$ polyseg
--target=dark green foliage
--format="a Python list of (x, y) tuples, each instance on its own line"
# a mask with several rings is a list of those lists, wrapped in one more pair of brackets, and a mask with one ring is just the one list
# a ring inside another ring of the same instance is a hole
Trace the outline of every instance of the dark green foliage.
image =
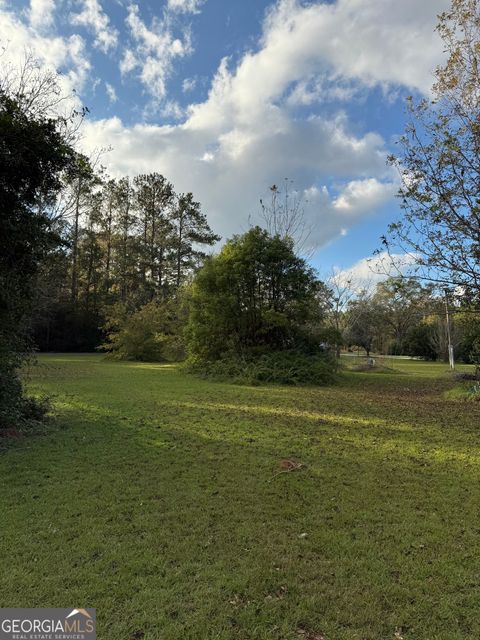
[[(475, 373), (476, 377), (480, 380), (480, 338), (476, 338), (471, 345), (469, 352), (469, 361), (475, 365)], [(477, 382), (476, 389), (476, 394), (479, 400), (480, 398), (480, 384)]]
[(207, 259), (205, 265), (196, 276), (192, 287), (189, 324), (187, 331), (190, 357), (194, 360), (215, 361), (227, 353), (258, 355), (269, 351), (300, 348), (307, 349), (315, 347), (315, 338), (311, 329), (313, 324), (320, 321), (321, 306), (318, 300), (322, 288), (311, 268), (294, 254), (292, 241), (273, 236), (257, 227), (242, 236), (236, 236), (226, 244), (218, 255)]
[(11, 430), (17, 432), (30, 427), (39, 422), (43, 419), (48, 408), (48, 401), (40, 401), (32, 397), (26, 397), (23, 392), (23, 386), (9, 360), (7, 363), (0, 362), (0, 430)]
[(241, 236), (236, 236), (225, 245), (219, 255), (209, 258), (196, 276), (191, 289), (190, 312), (186, 334), (189, 354), (188, 367), (207, 376), (232, 379), (241, 382), (274, 382), (288, 384), (321, 384), (331, 379), (333, 367), (331, 359), (320, 354), (322, 335), (321, 329), (327, 291), (304, 261), (294, 254), (292, 240), (269, 235), (266, 231), (256, 227)]
[(46, 315), (40, 317), (35, 313), (31, 324), (32, 340), (38, 350), (46, 352), (93, 352), (104, 337), (102, 326), (105, 320), (101, 314), (74, 308), (69, 301), (55, 303), (54, 308), (48, 308)]
[(23, 397), (21, 385), (17, 378), (17, 369), (28, 353), (29, 345), (26, 330), (27, 315), (30, 311), (36, 277), (42, 260), (59, 241), (58, 236), (53, 232), (46, 211), (52, 203), (59, 188), (61, 173), (71, 164), (72, 150), (65, 142), (60, 126), (64, 121), (34, 115), (23, 108), (21, 100), (13, 98), (0, 90), (0, 429), (22, 424), (30, 418), (37, 418), (42, 409)]
[(410, 328), (403, 344), (402, 354), (408, 355), (416, 357), (420, 357), (426, 360), (436, 360), (438, 355), (435, 346), (435, 326), (430, 323), (422, 322)]
[(172, 240), (172, 246), (174, 258), (174, 284), (178, 288), (185, 279), (185, 276), (201, 264), (206, 257), (205, 253), (198, 249), (199, 246), (211, 246), (221, 238), (213, 233), (208, 224), (206, 217), (201, 211), (199, 203), (194, 201), (192, 193), (179, 195), (177, 207), (173, 210), (171, 218), (174, 232)]
[(352, 345), (364, 348), (368, 356), (372, 350), (381, 327), (381, 308), (374, 298), (363, 292), (358, 297), (349, 304), (347, 325), (347, 329), (345, 333), (345, 340), (350, 347)]
[(344, 336), (348, 344), (364, 348), (368, 353), (372, 352), (393, 355), (408, 355), (422, 357), (428, 359), (436, 359), (442, 344), (439, 322), (445, 314), (445, 304), (443, 299), (434, 294), (434, 288), (430, 285), (424, 286), (411, 277), (391, 277), (386, 280), (378, 283), (372, 293), (363, 292), (349, 302), (345, 316), (346, 330)]
[(329, 353), (315, 354), (308, 354), (297, 351), (277, 351), (254, 357), (226, 355), (215, 361), (198, 363), (187, 367), (191, 371), (203, 377), (221, 381), (228, 380), (241, 384), (249, 384), (272, 383), (290, 385), (322, 385), (335, 381), (336, 359)]
[(71, 160), (71, 150), (65, 145), (58, 129), (58, 124), (55, 120), (28, 117), (23, 113), (20, 105), (8, 96), (0, 92), (0, 326), (3, 333), (11, 331), (16, 335), (19, 321), (23, 316), (31, 298), (33, 284), (40, 262), (58, 241), (58, 237), (52, 232), (45, 208), (53, 199), (60, 185), (60, 173)]
[(137, 239), (139, 282), (140, 286), (143, 291), (143, 303), (152, 300), (158, 292), (162, 291), (166, 284), (168, 255), (171, 249), (171, 236), (173, 227), (169, 217), (169, 213), (173, 206), (175, 196), (172, 185), (167, 181), (165, 177), (157, 173), (135, 176), (134, 181), (134, 199), (133, 203), (136, 211), (138, 224)]
[(108, 351), (111, 357), (122, 360), (134, 360), (147, 362), (176, 361), (183, 359), (185, 354), (178, 313), (178, 304), (176, 300), (161, 303), (155, 300), (141, 307), (137, 312), (129, 313), (125, 305), (119, 304), (111, 307), (107, 321), (107, 341), (100, 347), (104, 350)]
[(324, 348), (333, 348), (338, 349), (343, 343), (343, 337), (342, 333), (339, 329), (334, 326), (327, 326), (321, 328), (318, 332), (318, 338)]
[(389, 352), (398, 355), (403, 353), (405, 339), (411, 327), (417, 324), (428, 308), (432, 306), (432, 294), (433, 290), (431, 286), (424, 286), (415, 279), (406, 277), (390, 277), (386, 281), (378, 283), (373, 299), (380, 311), (380, 320), (383, 327), (383, 333), (390, 338)]
[(480, 313), (473, 313), (473, 310), (470, 311), (460, 316), (456, 324), (461, 332), (461, 339), (457, 348), (457, 358), (461, 359), (465, 362), (471, 363), (480, 366)]
[(111, 316), (113, 307), (120, 303), (131, 315), (153, 300), (161, 301), (174, 300), (180, 287), (190, 279), (205, 257), (203, 249), (220, 239), (211, 230), (198, 202), (194, 201), (192, 194), (176, 195), (172, 184), (159, 173), (139, 175), (131, 181), (127, 178), (116, 180), (95, 173), (85, 157), (77, 155), (64, 189), (62, 221), (58, 228), (65, 242), (64, 251), (42, 269), (35, 305), (34, 331), (38, 346), (42, 349), (75, 351), (80, 350), (93, 350), (106, 338), (101, 329), (106, 316)]

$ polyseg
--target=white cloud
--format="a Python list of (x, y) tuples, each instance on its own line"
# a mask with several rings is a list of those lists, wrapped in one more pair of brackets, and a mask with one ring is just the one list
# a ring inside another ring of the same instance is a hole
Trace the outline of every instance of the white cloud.
[(122, 59), (120, 63), (120, 70), (123, 75), (127, 74), (135, 69), (139, 64), (139, 63), (132, 50), (127, 48), (124, 52)]
[(186, 93), (193, 91), (196, 87), (197, 81), (197, 77), (192, 77), (194, 78), (185, 78), (182, 83), (182, 90), (185, 94)]
[(173, 11), (176, 11), (182, 13), (199, 13), (202, 6), (206, 0), (168, 0), (168, 8)]
[(107, 83), (109, 82), (105, 83), (105, 88), (108, 96), (111, 103), (115, 103), (118, 99), (115, 88), (109, 83)]
[(385, 251), (375, 256), (367, 257), (360, 260), (350, 267), (346, 269), (334, 267), (333, 271), (336, 282), (349, 289), (354, 293), (358, 293), (363, 290), (372, 291), (378, 283), (385, 280), (390, 276), (398, 276), (406, 273), (411, 266), (415, 263), (415, 256), (408, 254), (390, 254)]
[(191, 37), (188, 29), (184, 29), (180, 37), (174, 37), (167, 15), (162, 20), (154, 18), (149, 29), (141, 18), (138, 6), (130, 3), (126, 22), (135, 45), (135, 52), (129, 47), (125, 52), (120, 67), (122, 74), (131, 72), (138, 68), (140, 73), (139, 77), (145, 88), (156, 99), (164, 98), (167, 92), (166, 83), (171, 73), (175, 59), (184, 57), (192, 52)]
[[(395, 188), (392, 175), (385, 163), (387, 152), (383, 138), (373, 131), (354, 135), (344, 112), (328, 117), (316, 114), (292, 118), (292, 108), (301, 103), (305, 106), (327, 99), (347, 99), (373, 85), (396, 87), (400, 84), (427, 91), (430, 71), (441, 58), (441, 49), (433, 33), (438, 2), (425, 1), (419, 9), (416, 0), (339, 0), (334, 4), (302, 4), (294, 0), (280, 0), (267, 15), (258, 51), (248, 51), (233, 69), (229, 59), (223, 59), (212, 81), (208, 97), (204, 102), (190, 105), (185, 122), (172, 126), (138, 125), (128, 128), (117, 119), (88, 124), (86, 139), (113, 145), (112, 169), (125, 173), (152, 170), (163, 171), (179, 190), (193, 190), (218, 231), (226, 236), (245, 226), (249, 216), (258, 219), (259, 209), (258, 200), (270, 185), (288, 175), (307, 196), (306, 214), (313, 225), (312, 240), (320, 245), (347, 232), (355, 224), (380, 208), (390, 199)], [(149, 28), (142, 22), (136, 5), (130, 5), (128, 23), (137, 47), (135, 52), (127, 50), (122, 65), (130, 69), (138, 68), (145, 85), (153, 86), (158, 98), (164, 97), (172, 61), (190, 51), (190, 42), (179, 41), (175, 50), (173, 37), (166, 21), (153, 21)]]
[(390, 199), (394, 194), (398, 186), (390, 182), (386, 183), (382, 183), (373, 178), (362, 180), (354, 180), (348, 183), (341, 194), (336, 197), (333, 203), (334, 210), (348, 216), (353, 215), (357, 216), (361, 213), (365, 213), (376, 210), (382, 204)]
[(165, 101), (165, 104), (161, 108), (161, 113), (163, 117), (170, 118), (177, 120), (181, 120), (184, 116), (184, 111), (178, 102), (173, 100)]
[(292, 107), (301, 106), (308, 106), (321, 103), (335, 101), (347, 102), (362, 94), (361, 86), (358, 82), (341, 78), (330, 77), (327, 73), (318, 75), (314, 75), (295, 84), (287, 99), (287, 104)]
[(192, 106), (189, 127), (194, 128), (212, 127), (217, 129), (233, 118), (239, 123), (249, 123), (267, 115), (270, 120), (279, 116), (278, 103), (293, 86), (293, 99), (295, 103), (295, 85), (297, 93), (296, 99), (308, 103), (318, 99), (325, 81), (307, 91), (313, 77), (328, 78), (329, 91), (346, 91), (347, 95), (355, 90), (355, 83), (370, 87), (374, 85), (402, 85), (427, 91), (431, 83), (431, 72), (442, 56), (440, 42), (433, 32), (439, 2), (424, 2), (420, 10), (416, 0), (404, 0), (401, 4), (394, 0), (340, 0), (335, 4), (316, 3), (304, 6), (294, 0), (280, 0), (266, 17), (260, 51), (247, 53), (235, 69), (230, 72), (228, 59), (223, 60), (212, 83), (209, 98), (205, 103)]
[(433, 32), (438, 13), (450, 5), (449, 0), (401, 0), (338, 0), (334, 4), (314, 3), (304, 6), (296, 0), (280, 0), (268, 14), (263, 44), (273, 61), (273, 55), (278, 54), (275, 65), (280, 72), (296, 64), (315, 69), (318, 63), (330, 68), (336, 76), (357, 79), (367, 86), (399, 84), (425, 92), (429, 91), (432, 81), (431, 72), (442, 58), (442, 45), (440, 40)]
[(84, 40), (77, 33), (67, 37), (52, 35), (45, 35), (43, 31), (47, 23), (38, 24), (38, 17), (35, 13), (41, 5), (35, 4), (35, 11), (32, 15), (33, 3), (28, 14), (29, 23), (27, 24), (21, 20), (21, 14), (16, 14), (5, 8), (5, 4), (0, 4), (0, 42), (5, 48), (2, 58), (2, 64), (5, 69), (9, 65), (18, 70), (25, 58), (26, 52), (31, 52), (43, 67), (52, 71), (60, 70), (63, 74), (60, 79), (61, 90), (65, 94), (70, 94), (74, 90), (81, 92), (85, 85), (91, 66), (86, 51)]
[[(138, 125), (131, 128), (125, 127), (117, 117), (104, 121), (87, 123), (85, 130), (85, 143), (91, 147), (113, 145), (111, 155), (105, 159), (113, 171), (122, 174), (156, 170), (166, 174), (180, 191), (192, 190), (201, 202), (216, 230), (226, 237), (246, 225), (250, 214), (253, 221), (258, 221), (260, 212), (259, 199), (271, 185), (285, 175), (294, 177), (297, 188), (304, 189), (306, 214), (313, 227), (311, 242), (321, 245), (342, 233), (343, 229), (354, 224), (380, 206), (391, 192), (391, 184), (367, 177), (357, 180), (355, 186), (347, 177), (352, 174), (367, 176), (373, 172), (389, 180), (384, 167), (384, 153), (381, 137), (370, 134), (358, 139), (343, 129), (344, 121), (327, 121), (316, 119), (304, 126), (286, 121), (284, 129), (276, 134), (267, 130), (263, 136), (254, 130), (248, 136), (235, 129), (224, 135), (212, 137), (208, 130), (190, 130), (188, 124), (172, 126)], [(311, 186), (313, 181), (327, 175), (336, 175), (341, 186), (331, 193), (326, 187)], [(341, 199), (350, 202), (346, 210), (335, 205)]]
[[(403, 82), (410, 86), (425, 87), (428, 65), (440, 55), (432, 34), (435, 22), (433, 5), (419, 10), (412, 0), (405, 0), (400, 7), (392, 0), (339, 0), (335, 5), (319, 4), (302, 5), (292, 0), (281, 0), (267, 16), (259, 50), (247, 52), (233, 69), (226, 57), (218, 67), (206, 101), (190, 105), (185, 123), (170, 126), (138, 125), (128, 129), (117, 119), (88, 124), (86, 139), (114, 146), (111, 161), (113, 170), (125, 173), (152, 170), (164, 172), (180, 190), (194, 190), (219, 233), (228, 235), (246, 225), (248, 218), (258, 219), (260, 198), (270, 185), (286, 176), (293, 178), (298, 189), (305, 190), (306, 214), (313, 226), (312, 241), (321, 245), (342, 234), (365, 217), (378, 210), (390, 199), (395, 189), (392, 174), (385, 164), (387, 152), (383, 138), (375, 132), (354, 135), (344, 112), (328, 117), (312, 114), (303, 118), (292, 118), (292, 93), (305, 96), (297, 101), (307, 105), (322, 99), (322, 92), (329, 91), (336, 100), (344, 92), (346, 99), (365, 85)], [(128, 19), (131, 31), (139, 46), (136, 52), (127, 52), (123, 65), (129, 67), (138, 66), (144, 79), (157, 83), (156, 93), (163, 97), (171, 58), (159, 54), (172, 48), (172, 36), (163, 23), (154, 22), (148, 29), (139, 16), (138, 9), (132, 4)], [(426, 54), (408, 67), (412, 53), (403, 47), (412, 33), (427, 35), (431, 37), (414, 45)], [(371, 30), (373, 15), (378, 19), (379, 39), (372, 38)], [(138, 60), (153, 58), (152, 70)], [(180, 43), (177, 55), (184, 55), (185, 47)], [(419, 15), (418, 25), (414, 20), (415, 13)]]
[(111, 26), (109, 18), (104, 12), (98, 0), (79, 0), (82, 7), (80, 13), (70, 15), (72, 25), (79, 25), (91, 29), (95, 35), (94, 45), (105, 53), (116, 47), (118, 40), (118, 33), (116, 29)]
[(54, 20), (55, 4), (54, 0), (30, 0), (29, 13), (28, 12), (30, 26), (39, 30), (50, 28), (53, 24)]
[(67, 45), (69, 60), (72, 64), (72, 67), (66, 72), (66, 76), (69, 78), (72, 88), (76, 91), (81, 91), (85, 84), (88, 76), (91, 69), (91, 65), (87, 57), (85, 43), (82, 37), (77, 34), (74, 34), (68, 38)]

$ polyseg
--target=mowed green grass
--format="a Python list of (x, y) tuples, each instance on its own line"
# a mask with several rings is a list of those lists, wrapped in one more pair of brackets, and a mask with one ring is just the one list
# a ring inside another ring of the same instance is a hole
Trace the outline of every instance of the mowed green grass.
[[(480, 638), (480, 403), (449, 400), (447, 391), (454, 385), (442, 365), (401, 362), (399, 374), (345, 373), (338, 385), (321, 388), (246, 387), (208, 382), (188, 376), (174, 366), (108, 362), (97, 355), (43, 355), (28, 376), (31, 390), (52, 395), (56, 414), (45, 434), (12, 441), (0, 455), (0, 605), (14, 607), (96, 607), (100, 640), (308, 639), (343, 640), (463, 640)], [(282, 459), (292, 459), (305, 465), (298, 471), (278, 474)]]

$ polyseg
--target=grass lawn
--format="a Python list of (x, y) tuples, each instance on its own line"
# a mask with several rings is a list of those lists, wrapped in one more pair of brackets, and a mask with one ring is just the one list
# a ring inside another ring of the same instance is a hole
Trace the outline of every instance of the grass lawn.
[[(398, 374), (346, 372), (338, 385), (324, 388), (248, 387), (207, 382), (184, 375), (174, 366), (107, 362), (97, 355), (46, 355), (29, 374), (31, 389), (54, 396), (55, 420), (45, 434), (12, 441), (0, 455), (0, 605), (16, 607), (97, 607), (100, 640), (320, 640), (478, 640), (480, 636), (480, 403), (450, 399), (451, 382), (445, 375), (445, 365), (401, 361)], [(300, 470), (279, 474), (281, 460), (292, 459), (304, 465)]]

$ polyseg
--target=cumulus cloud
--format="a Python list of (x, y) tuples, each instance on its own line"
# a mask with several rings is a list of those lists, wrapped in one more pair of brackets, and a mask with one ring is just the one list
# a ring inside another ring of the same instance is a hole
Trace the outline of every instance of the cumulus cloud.
[[(228, 235), (246, 226), (249, 218), (254, 222), (259, 219), (259, 199), (271, 185), (286, 177), (293, 178), (297, 189), (305, 195), (305, 212), (313, 228), (311, 241), (321, 246), (382, 206), (390, 199), (395, 188), (392, 176), (385, 163), (387, 152), (383, 138), (373, 131), (354, 135), (344, 112), (328, 117), (312, 113), (304, 118), (292, 117), (290, 96), (292, 86), (311, 81), (313, 71), (323, 59), (317, 50), (319, 25), (331, 9), (330, 5), (302, 5), (284, 0), (266, 18), (263, 35), (257, 52), (248, 51), (234, 68), (226, 57), (222, 60), (212, 81), (208, 97), (204, 102), (191, 105), (184, 123), (169, 126), (139, 125), (128, 128), (118, 118), (89, 124), (86, 130), (86, 142), (112, 143), (111, 167), (121, 173), (154, 169), (165, 173), (180, 190), (194, 190), (219, 233)], [(153, 51), (160, 47), (158, 32), (147, 29), (133, 8), (130, 19), (139, 39)], [(330, 176), (336, 176), (333, 185)]]
[(176, 120), (181, 120), (184, 116), (184, 111), (178, 102), (173, 100), (169, 100), (164, 103), (161, 108), (161, 115), (166, 118), (170, 118)]
[(120, 71), (123, 75), (127, 74), (135, 69), (135, 67), (139, 64), (136, 58), (134, 52), (128, 48), (124, 50), (122, 59), (120, 63)]
[[(21, 15), (8, 10), (5, 5), (0, 3), (0, 43), (6, 48), (1, 58), (5, 69), (9, 64), (18, 69), (21, 65), (25, 58), (26, 52), (31, 52), (42, 66), (53, 71), (61, 70), (63, 74), (60, 79), (61, 88), (64, 94), (70, 94), (73, 90), (82, 91), (90, 71), (91, 67), (86, 50), (85, 42), (81, 36), (76, 34), (66, 37), (44, 33), (44, 29), (49, 23), (50, 17), (45, 21), (38, 23), (39, 18), (36, 12), (40, 10), (41, 3), (32, 1), (28, 15), (28, 24), (22, 21)], [(43, 7), (48, 7), (44, 1)]]
[(40, 30), (47, 29), (53, 25), (54, 19), (55, 5), (54, 0), (30, 0), (29, 13), (28, 11), (29, 23), (33, 28)]
[(391, 198), (397, 189), (395, 183), (382, 183), (373, 178), (362, 180), (354, 180), (349, 182), (341, 193), (334, 199), (333, 206), (337, 212), (342, 213), (345, 217), (354, 216), (378, 209), (379, 206)]
[(431, 72), (443, 57), (441, 40), (432, 33), (438, 13), (450, 6), (449, 0), (401, 0), (338, 0), (334, 3), (313, 3), (305, 6), (297, 0), (282, 0), (273, 7), (268, 15), (263, 42), (264, 48), (272, 57), (276, 51), (279, 55), (276, 65), (280, 72), (299, 62), (304, 68), (328, 65), (333, 74), (345, 78), (353, 78), (368, 86), (397, 84), (428, 92), (432, 82)]
[[(427, 91), (431, 83), (431, 71), (442, 57), (441, 46), (432, 33), (438, 3), (425, 2), (420, 10), (415, 0), (405, 0), (401, 3), (391, 0), (340, 0), (335, 4), (316, 3), (305, 6), (294, 0), (282, 0), (267, 14), (260, 49), (255, 52), (247, 52), (235, 69), (230, 72), (228, 59), (223, 60), (212, 83), (208, 101), (191, 107), (189, 123), (190, 128), (221, 127), (228, 119), (248, 123), (267, 114), (270, 120), (282, 117), (277, 105), (289, 91), (293, 102), (311, 103), (321, 97), (325, 81), (318, 80), (319, 74), (329, 78), (330, 91), (346, 92), (347, 98), (355, 88), (355, 82), (365, 86), (382, 85), (402, 85)], [(311, 88), (312, 76), (318, 77)]]
[(390, 254), (387, 252), (382, 252), (377, 255), (361, 259), (352, 266), (346, 269), (342, 269), (338, 267), (334, 267), (333, 272), (333, 276), (339, 285), (349, 289), (354, 293), (358, 293), (363, 290), (372, 291), (378, 283), (384, 281), (390, 276), (397, 276), (406, 274), (415, 262), (415, 256), (411, 254)]
[(162, 19), (154, 18), (148, 27), (141, 17), (138, 5), (130, 3), (126, 23), (135, 46), (126, 49), (120, 64), (120, 71), (125, 74), (138, 70), (140, 79), (148, 93), (158, 99), (165, 98), (167, 91), (166, 82), (171, 73), (173, 64), (176, 59), (184, 57), (192, 52), (191, 38), (189, 29), (185, 28), (180, 37), (176, 37), (173, 32), (167, 15)]
[(290, 107), (316, 105), (327, 102), (347, 102), (353, 99), (364, 95), (361, 84), (351, 79), (330, 76), (325, 72), (318, 74), (314, 74), (306, 79), (298, 81), (294, 86), (288, 96), (287, 103)]
[(81, 12), (71, 15), (71, 24), (83, 26), (93, 31), (95, 36), (94, 45), (105, 53), (116, 47), (118, 40), (118, 31), (111, 26), (109, 18), (104, 12), (98, 0), (80, 0), (81, 8)]
[[(440, 40), (432, 34), (439, 3), (425, 2), (420, 9), (416, 0), (404, 0), (401, 4), (394, 0), (339, 0), (334, 4), (317, 3), (304, 6), (295, 0), (280, 0), (267, 15), (260, 47), (257, 52), (247, 52), (235, 70), (230, 72), (227, 59), (223, 60), (213, 81), (208, 101), (191, 108), (190, 127), (221, 126), (228, 117), (248, 123), (264, 114), (268, 105), (270, 119), (278, 116), (276, 108), (279, 100), (293, 87), (292, 93), (304, 93), (303, 101), (312, 102), (322, 89), (318, 86), (307, 94), (304, 82), (321, 73), (348, 87), (349, 80), (370, 87), (376, 85), (402, 85), (426, 92), (431, 84), (431, 72), (442, 56)], [(440, 0), (441, 6), (447, 0)]]
[[(306, 216), (312, 225), (312, 242), (321, 245), (334, 237), (385, 202), (391, 193), (392, 186), (384, 166), (384, 151), (381, 138), (371, 134), (358, 138), (347, 132), (344, 120), (329, 121), (317, 119), (310, 121), (307, 127), (286, 121), (284, 130), (276, 132), (267, 131), (263, 134), (253, 131), (248, 135), (232, 130), (224, 135), (212, 136), (209, 130), (191, 130), (187, 124), (172, 126), (138, 125), (131, 128), (124, 126), (118, 118), (87, 123), (84, 142), (92, 147), (111, 144), (113, 149), (108, 159), (111, 169), (119, 174), (158, 170), (168, 176), (181, 191), (192, 190), (203, 205), (216, 230), (223, 235), (228, 235), (246, 226), (249, 216), (253, 222), (259, 221), (260, 212), (259, 199), (271, 185), (285, 175), (293, 177), (297, 188), (303, 192)], [(313, 184), (324, 176), (337, 175), (340, 186), (334, 189)], [(385, 182), (367, 177), (371, 172), (384, 176)], [(352, 173), (366, 178), (358, 178), (354, 185), (348, 178)], [(335, 206), (340, 202), (348, 202), (348, 207)]]

